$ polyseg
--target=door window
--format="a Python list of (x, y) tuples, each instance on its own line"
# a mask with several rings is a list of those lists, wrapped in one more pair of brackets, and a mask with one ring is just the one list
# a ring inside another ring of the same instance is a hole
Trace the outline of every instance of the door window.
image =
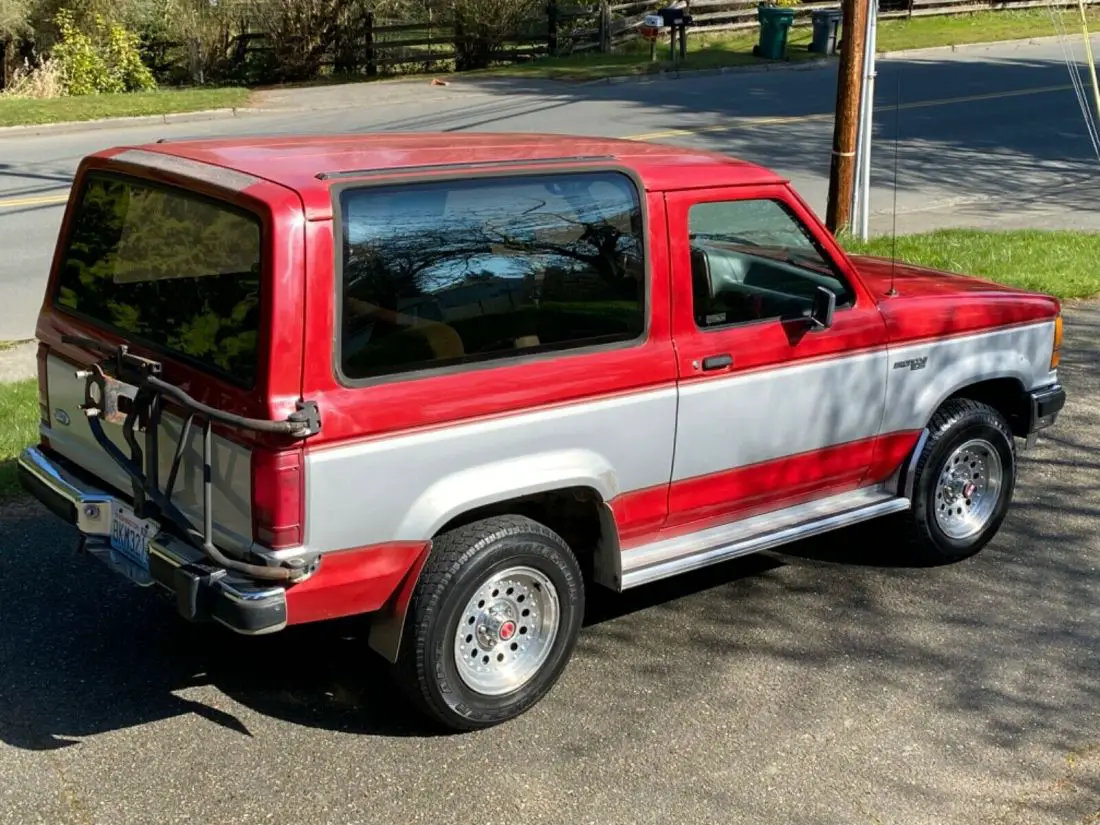
[(731, 201), (698, 203), (692, 206), (689, 213), (689, 238), (693, 284), (693, 314), (700, 329), (772, 319), (798, 318), (808, 315), (819, 287), (823, 287), (835, 293), (837, 309), (852, 306), (852, 290), (800, 220), (779, 202), (767, 198)]

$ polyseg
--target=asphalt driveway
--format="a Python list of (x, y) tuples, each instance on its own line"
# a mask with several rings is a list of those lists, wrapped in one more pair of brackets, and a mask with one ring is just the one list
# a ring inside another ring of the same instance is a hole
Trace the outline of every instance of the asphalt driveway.
[(358, 624), (305, 628), (254, 641), (180, 623), (160, 596), (130, 589), (94, 563), (74, 556), (74, 536), (33, 505), (8, 506), (0, 520), (0, 823), (200, 823), (204, 825), (402, 823), (735, 823), (1061, 823), (1100, 823), (1100, 331), (1100, 303), (1069, 307), (1063, 374), (1071, 399), (1056, 430), (1024, 459), (1015, 510), (995, 543), (971, 562), (929, 571), (896, 566), (890, 535), (866, 527), (790, 548), (786, 556), (748, 558), (686, 578), (598, 601), (572, 666), (550, 697), (516, 723), (465, 736), (429, 736), (415, 726), (362, 640)]

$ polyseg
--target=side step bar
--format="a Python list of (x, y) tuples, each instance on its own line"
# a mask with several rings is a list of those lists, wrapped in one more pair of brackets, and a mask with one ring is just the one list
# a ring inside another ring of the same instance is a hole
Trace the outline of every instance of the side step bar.
[(911, 502), (879, 487), (857, 490), (693, 533), (660, 540), (622, 552), (621, 590), (625, 590), (665, 578), (845, 527), (864, 521), (909, 509)]

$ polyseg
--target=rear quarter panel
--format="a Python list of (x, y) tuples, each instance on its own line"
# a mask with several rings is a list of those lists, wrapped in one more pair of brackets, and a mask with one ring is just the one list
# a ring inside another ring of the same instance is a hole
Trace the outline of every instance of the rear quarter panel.
[[(337, 284), (334, 266), (336, 252), (332, 221), (316, 222), (309, 226), (307, 358), (304, 394), (320, 403), (323, 421), (322, 435), (310, 441), (307, 454), (307, 544), (321, 551), (351, 549), (385, 542), (428, 539), (452, 517), (473, 507), (537, 491), (573, 486), (590, 487), (609, 503), (623, 492), (667, 487), (670, 477), (676, 413), (676, 366), (669, 329), (668, 257), (663, 198), (654, 194), (643, 198), (648, 215), (649, 323), (644, 342), (605, 350), (553, 354), (471, 367), (447, 374), (416, 376), (359, 387), (343, 386), (334, 373), (334, 351)], [(635, 520), (659, 523), (666, 513), (664, 506), (637, 512)]]

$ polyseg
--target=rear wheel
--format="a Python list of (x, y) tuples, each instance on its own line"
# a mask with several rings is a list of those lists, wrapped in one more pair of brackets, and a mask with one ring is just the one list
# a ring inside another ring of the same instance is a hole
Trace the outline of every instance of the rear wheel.
[(412, 597), (397, 672), (415, 701), (430, 716), (450, 729), (469, 730), (491, 726), (519, 716), (545, 696), (557, 681), (573, 653), (584, 610), (583, 579), (576, 560), (566, 543), (549, 528), (525, 517), (507, 516), (482, 520), (438, 537)]
[(955, 399), (944, 404), (929, 423), (930, 434), (920, 454), (915, 457), (915, 472), (912, 508), (906, 515), (913, 551), (922, 562), (934, 564), (958, 561), (978, 553), (995, 535), (1008, 512), (1015, 484), (1017, 470), (1015, 446), (1008, 424), (1000, 413), (988, 405), (964, 399)]

